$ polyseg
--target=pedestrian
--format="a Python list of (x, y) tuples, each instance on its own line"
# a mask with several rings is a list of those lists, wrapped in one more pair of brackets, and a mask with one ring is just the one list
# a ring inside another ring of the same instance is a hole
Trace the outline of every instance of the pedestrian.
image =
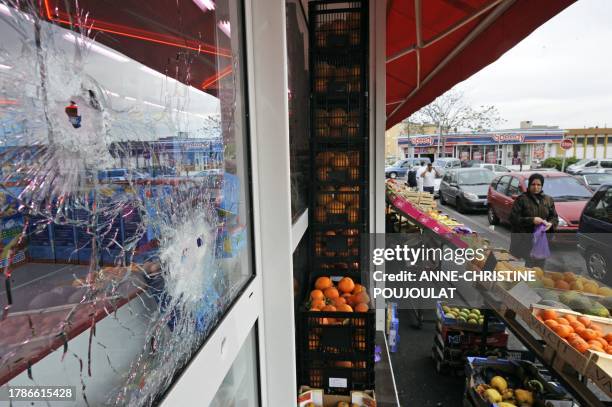
[(428, 192), (433, 195), (434, 193), (435, 179), (437, 175), (439, 176), (438, 170), (432, 166), (431, 162), (427, 164), (427, 168), (420, 174), (423, 179), (423, 191)]
[(517, 160), (520, 167), (519, 166), (519, 171), (521, 171), (522, 173), (523, 167), (523, 162), (521, 156), (518, 156)]
[(550, 234), (557, 228), (559, 220), (555, 207), (554, 200), (549, 196), (543, 193), (544, 178), (541, 174), (535, 173), (530, 176), (528, 182), (528, 191), (520, 195), (515, 201), (512, 208), (510, 216), (510, 220), (512, 227), (511, 233), (510, 253), (516, 257), (525, 259), (526, 267), (539, 267), (543, 269), (545, 264), (546, 259), (536, 259), (531, 256), (531, 252), (533, 247), (533, 241), (532, 237), (537, 225), (544, 224)]
[(417, 179), (417, 169), (413, 167), (411, 167), (408, 172), (407, 178), (408, 186), (411, 188), (415, 188), (418, 186)]

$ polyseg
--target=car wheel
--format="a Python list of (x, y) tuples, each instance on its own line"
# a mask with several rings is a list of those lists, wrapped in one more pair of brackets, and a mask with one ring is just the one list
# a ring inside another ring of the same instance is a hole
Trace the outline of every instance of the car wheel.
[(499, 219), (495, 213), (492, 207), (489, 207), (488, 210), (488, 221), (490, 225), (498, 225), (500, 220)]
[(589, 250), (585, 258), (587, 270), (590, 276), (595, 279), (601, 281), (607, 281), (612, 280), (612, 276), (608, 275), (608, 268), (609, 266), (608, 261), (605, 255), (595, 250)]
[(397, 176), (398, 175), (394, 172), (391, 172), (389, 175), (389, 176), (391, 179), (395, 179)]

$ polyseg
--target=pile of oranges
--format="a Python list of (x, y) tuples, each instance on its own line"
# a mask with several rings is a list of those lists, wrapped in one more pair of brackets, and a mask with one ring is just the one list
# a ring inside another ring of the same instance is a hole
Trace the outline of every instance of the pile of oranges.
[(612, 332), (604, 335), (600, 326), (593, 322), (587, 316), (578, 316), (567, 314), (560, 316), (555, 310), (549, 309), (545, 309), (536, 317), (546, 325), (565, 341), (580, 352), (584, 353), (590, 350), (612, 354)]
[(343, 277), (335, 286), (330, 277), (319, 277), (315, 282), (315, 288), (310, 292), (309, 299), (309, 311), (340, 312), (368, 312), (370, 299), (364, 286), (357, 284), (349, 277)]

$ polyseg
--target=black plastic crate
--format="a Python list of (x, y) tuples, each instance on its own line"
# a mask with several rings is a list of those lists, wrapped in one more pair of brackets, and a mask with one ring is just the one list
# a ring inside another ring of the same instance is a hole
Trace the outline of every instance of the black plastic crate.
[(313, 148), (313, 153), (314, 165), (313, 172), (314, 182), (321, 184), (336, 185), (364, 184), (367, 177), (367, 169), (363, 161), (365, 153), (356, 148), (344, 150), (338, 150), (317, 148)]
[(367, 2), (363, 1), (357, 2), (325, 1), (314, 1), (309, 3), (309, 10), (310, 14), (309, 19), (313, 26), (311, 41), (313, 48), (321, 50), (330, 50), (351, 48), (354, 50), (362, 49), (367, 43)]
[(374, 381), (375, 311), (371, 310), (364, 312), (310, 312), (304, 308), (299, 311), (301, 374), (301, 383), (307, 384), (312, 387), (323, 388), (330, 394), (345, 394), (353, 390), (364, 390), (373, 388)]
[(360, 249), (361, 245), (361, 234), (357, 228), (333, 228), (328, 230), (324, 230), (314, 231), (314, 246), (315, 250), (314, 254), (317, 259), (322, 258), (340, 258), (359, 259), (361, 253)]
[(353, 390), (370, 390), (374, 388), (375, 383), (374, 362), (365, 360), (361, 361), (338, 361), (325, 359), (323, 360), (306, 360), (301, 367), (301, 372), (300, 383), (305, 384), (313, 388), (322, 388), (328, 394), (348, 395)]
[(314, 136), (317, 142), (334, 143), (342, 143), (350, 147), (354, 144), (367, 140), (367, 136), (361, 131), (361, 125), (359, 119), (359, 110), (351, 110), (348, 111), (341, 107), (336, 107), (325, 109), (316, 109), (314, 113)]

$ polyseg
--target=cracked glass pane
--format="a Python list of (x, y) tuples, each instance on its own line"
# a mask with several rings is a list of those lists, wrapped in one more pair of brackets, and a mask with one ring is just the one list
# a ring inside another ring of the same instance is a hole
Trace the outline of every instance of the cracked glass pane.
[(200, 347), (253, 275), (243, 49), (243, 12), (240, 0), (180, 0), (176, 2), (125, 0), (119, 3), (105, 0), (0, 0), (0, 385), (64, 385), (76, 388), (76, 400), (52, 405), (129, 406), (150, 405), (161, 397), (176, 375)]

